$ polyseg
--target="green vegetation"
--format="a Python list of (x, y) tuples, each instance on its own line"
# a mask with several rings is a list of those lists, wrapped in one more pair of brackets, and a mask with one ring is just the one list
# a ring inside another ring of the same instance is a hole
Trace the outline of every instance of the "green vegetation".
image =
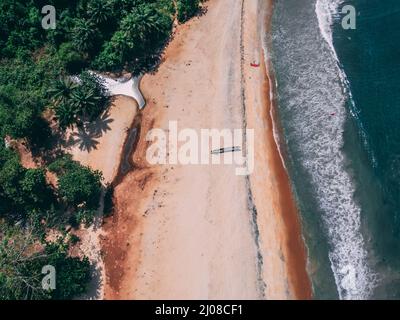
[(101, 70), (118, 70), (121, 66), (127, 68), (135, 73), (138, 73), (149, 68), (157, 62), (160, 50), (170, 35), (173, 20), (166, 7), (167, 11), (157, 2), (149, 1), (136, 6), (131, 10), (124, 13), (120, 23), (114, 34), (112, 35), (111, 39), (103, 44), (101, 52), (95, 61), (95, 65)]
[(47, 211), (54, 202), (54, 198), (52, 192), (45, 179), (44, 170), (40, 169), (26, 169), (22, 167), (16, 154), (12, 151), (0, 145), (0, 217), (12, 219), (21, 218), (25, 218), (33, 211)]
[[(85, 292), (87, 284), (90, 280), (90, 265), (87, 259), (73, 258), (68, 255), (68, 247), (75, 244), (80, 240), (71, 235), (69, 242), (61, 241), (50, 243), (46, 242), (46, 230), (51, 229), (58, 229), (65, 235), (67, 225), (77, 226), (82, 223), (89, 226), (92, 222), (99, 204), (99, 199), (101, 192), (101, 173), (96, 172), (73, 161), (68, 157), (64, 157), (54, 162), (48, 167), (57, 172), (59, 179), (58, 188), (54, 189), (47, 183), (44, 169), (27, 169), (21, 166), (19, 159), (15, 152), (0, 144), (0, 299), (68, 299)], [(56, 278), (57, 285), (56, 290), (50, 291), (42, 290), (41, 281), (44, 275), (40, 272), (45, 265), (53, 265), (57, 273)], [(25, 227), (19, 229), (13, 226), (17, 222)]]
[[(3, 0), (0, 4), (0, 82), (0, 120), (1, 136), (8, 135), (15, 138), (26, 138), (34, 143), (34, 137), (45, 137), (48, 130), (42, 129), (46, 124), (41, 117), (44, 110), (52, 106), (63, 129), (87, 120), (91, 120), (106, 108), (105, 92), (90, 86), (93, 82), (88, 73), (83, 73), (89, 81), (85, 81), (69, 94), (55, 104), (54, 95), (58, 96), (57, 89), (63, 89), (63, 85), (73, 86), (69, 77), (72, 74), (79, 74), (86, 69), (119, 72), (125, 70), (135, 74), (152, 69), (159, 60), (161, 51), (171, 35), (174, 17), (183, 22), (195, 15), (199, 7), (199, 0), (75, 0), (71, 1), (15, 0)], [(54, 5), (57, 13), (56, 29), (44, 30), (41, 26), (41, 7), (46, 4)]]
[[(159, 61), (163, 48), (171, 36), (174, 19), (184, 22), (196, 14), (199, 8), (199, 0), (1, 0), (0, 5), (0, 248), (0, 299), (69, 299), (84, 292), (90, 277), (88, 259), (71, 257), (69, 247), (79, 243), (79, 239), (69, 231), (81, 224), (90, 225), (95, 217), (102, 191), (102, 177), (100, 173), (83, 166), (62, 153), (60, 140), (68, 128), (78, 127), (79, 131), (85, 131), (88, 123), (97, 120), (109, 106), (109, 96), (100, 78), (88, 70), (111, 72), (130, 72), (136, 75), (153, 69)], [(22, 166), (18, 155), (11, 145), (5, 144), (11, 140), (22, 143), (42, 160), (40, 168), (28, 169)], [(48, 263), (57, 269), (57, 289), (48, 292), (41, 289), (41, 268)], [(44, 30), (41, 25), (42, 15), (41, 10), (44, 5), (54, 5), (57, 14), (56, 29)], [(105, 211), (109, 214), (112, 210), (112, 186), (105, 192)], [(49, 230), (61, 232), (63, 238), (50, 243), (46, 240)], [(51, 174), (55, 175), (56, 183), (48, 178)]]
[[(76, 257), (72, 257), (68, 256), (68, 246), (62, 238), (53, 243), (48, 243), (40, 244), (30, 232), (11, 227), (7, 230), (0, 230), (0, 300), (40, 299), (70, 299), (85, 292), (88, 283), (90, 279), (90, 264), (87, 258), (80, 259)], [(42, 280), (44, 276), (42, 273), (42, 268), (48, 265), (52, 266), (56, 269), (55, 286), (55, 290), (44, 290), (42, 286)]]
[(101, 173), (97, 172), (93, 173), (88, 167), (77, 166), (77, 168), (67, 172), (60, 177), (59, 182), (59, 193), (69, 205), (77, 208), (78, 206), (83, 205), (89, 209), (96, 209), (98, 206), (98, 201), (101, 190)]
[(0, 111), (1, 135), (8, 135), (14, 138), (21, 138), (33, 136), (35, 132), (35, 125), (38, 120), (40, 111), (39, 102), (35, 99), (36, 97), (30, 95), (10, 85), (5, 85), (0, 87)]
[(68, 210), (76, 213), (72, 217), (72, 224), (78, 224), (83, 223), (86, 225), (90, 225), (95, 215), (95, 211), (98, 209), (102, 186), (101, 182), (102, 178), (101, 172), (92, 170), (88, 167), (85, 167), (74, 161), (69, 156), (65, 156), (48, 165), (49, 170), (57, 174), (59, 178), (58, 185), (58, 194)]
[(79, 127), (83, 127), (83, 122), (92, 121), (99, 117), (103, 111), (107, 108), (109, 101), (107, 90), (99, 77), (92, 73), (86, 72), (82, 72), (79, 76), (80, 83), (76, 83), (69, 78), (65, 77), (59, 79), (55, 82), (53, 87), (48, 90), (49, 95), (52, 97), (53, 107), (60, 127), (64, 129), (76, 125)]
[(200, 0), (177, 0), (177, 17), (179, 22), (184, 22), (196, 15), (199, 10), (199, 8)]

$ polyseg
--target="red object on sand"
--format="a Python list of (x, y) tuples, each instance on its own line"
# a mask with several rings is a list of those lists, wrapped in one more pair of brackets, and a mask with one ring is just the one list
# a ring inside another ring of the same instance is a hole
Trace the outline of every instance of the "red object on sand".
[(331, 117), (332, 116), (336, 115), (336, 113), (331, 113)]
[(250, 64), (252, 67), (259, 67), (260, 64), (254, 63), (254, 62)]

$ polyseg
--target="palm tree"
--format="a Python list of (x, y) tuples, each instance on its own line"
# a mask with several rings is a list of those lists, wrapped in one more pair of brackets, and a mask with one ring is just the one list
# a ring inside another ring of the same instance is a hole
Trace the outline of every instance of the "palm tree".
[(77, 87), (77, 83), (74, 82), (71, 78), (67, 77), (61, 77), (55, 82), (54, 86), (49, 89), (48, 93), (56, 104), (67, 101), (71, 97), (73, 90)]
[(112, 9), (109, 2), (105, 2), (101, 0), (93, 0), (88, 3), (87, 10), (87, 12), (89, 16), (91, 21), (92, 21), (96, 24), (101, 24), (107, 21), (110, 17), (112, 13), (111, 10)]
[(149, 35), (162, 30), (162, 26), (160, 22), (160, 18), (158, 12), (151, 6), (139, 6), (123, 19), (120, 29), (124, 31), (125, 35), (128, 39), (136, 39), (143, 42), (145, 41), (149, 41)]
[(73, 104), (66, 102), (60, 102), (62, 103), (58, 104), (55, 111), (57, 120), (58, 120), (59, 126), (63, 129), (70, 128), (68, 127), (72, 128), (74, 124), (79, 124), (79, 122), (76, 108)]
[(99, 110), (99, 104), (101, 97), (97, 95), (93, 89), (88, 89), (82, 86), (73, 91), (72, 98), (72, 102), (79, 116), (86, 120), (94, 120), (98, 116)]
[(98, 38), (99, 33), (96, 27), (91, 21), (83, 19), (77, 19), (75, 23), (75, 27), (73, 29), (72, 40), (78, 51), (87, 52), (93, 48), (93, 44)]

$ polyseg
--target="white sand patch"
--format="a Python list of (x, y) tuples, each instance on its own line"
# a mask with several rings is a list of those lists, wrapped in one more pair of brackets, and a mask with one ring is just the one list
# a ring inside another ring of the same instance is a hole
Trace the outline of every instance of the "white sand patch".
[(139, 88), (139, 84), (142, 76), (133, 77), (128, 80), (124, 78), (120, 78), (116, 80), (99, 74), (96, 74), (104, 80), (108, 90), (109, 90), (112, 95), (122, 95), (134, 98), (137, 102), (140, 110), (144, 107), (146, 103), (144, 98)]

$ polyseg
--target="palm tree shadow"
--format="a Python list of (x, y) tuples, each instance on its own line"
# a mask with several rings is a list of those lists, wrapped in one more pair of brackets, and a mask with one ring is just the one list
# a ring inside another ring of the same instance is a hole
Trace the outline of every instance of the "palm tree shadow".
[(85, 151), (90, 152), (94, 149), (97, 149), (97, 145), (99, 144), (98, 140), (99, 136), (96, 136), (89, 133), (84, 130), (86, 129), (78, 129), (78, 132), (76, 132), (72, 133), (67, 142), (69, 146), (74, 146), (78, 145), (78, 146), (81, 151)]
[(96, 121), (86, 123), (84, 127), (87, 132), (96, 136), (101, 136), (111, 129), (110, 125), (114, 120), (110, 118), (110, 114), (107, 110), (102, 116), (95, 120)]
[(106, 132), (111, 130), (110, 124), (115, 120), (110, 119), (110, 115), (107, 110), (101, 117), (92, 122), (87, 122), (80, 128), (78, 128), (78, 131), (72, 133), (66, 142), (67, 147), (79, 145), (78, 146), (80, 150), (90, 152), (97, 149), (99, 143), (98, 139), (102, 137)]

